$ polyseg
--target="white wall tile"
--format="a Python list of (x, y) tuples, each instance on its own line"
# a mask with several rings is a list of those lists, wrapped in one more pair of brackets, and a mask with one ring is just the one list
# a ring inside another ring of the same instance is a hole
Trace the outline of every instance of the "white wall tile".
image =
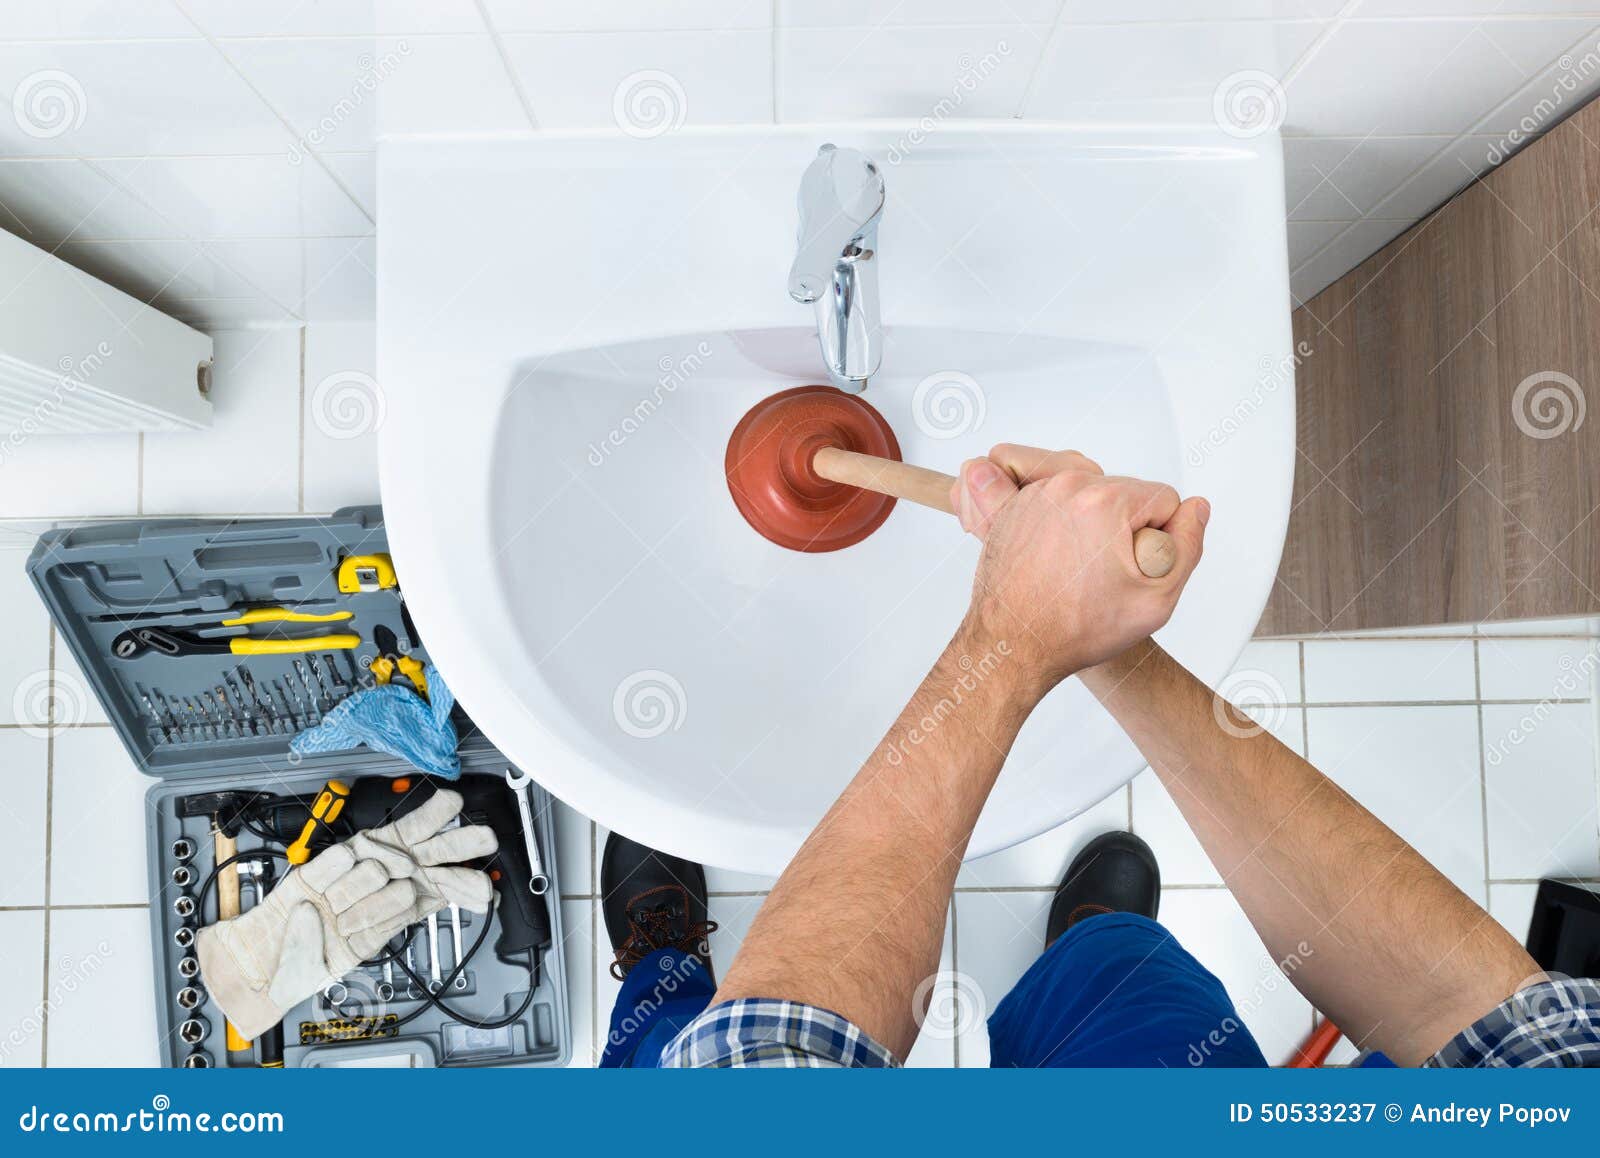
[(154, 514), (237, 514), (290, 512), (299, 509), (300, 331), (289, 329), (218, 332), (211, 394), (214, 410), (212, 428), (200, 433), (154, 433), (145, 435), (143, 487), (144, 512)]
[(1583, 20), (1555, 19), (1486, 23), (1468, 20), (1348, 21), (1341, 25), (1287, 84), (1287, 128), (1311, 133), (1352, 135), (1455, 134), (1463, 132), (1559, 56), (1588, 26)]
[(1575, 705), (1483, 706), (1483, 718), (1488, 827), (1489, 876), (1496, 878), (1600, 878), (1600, 786), (1597, 782), (1594, 711), (1588, 703)]
[(404, 33), (482, 32), (483, 25), (473, 0), (321, 0), (264, 5), (257, 0), (183, 0), (183, 7), (206, 32), (215, 37), (290, 37), (371, 35), (377, 32)]
[[(956, 894), (956, 970), (970, 979), (988, 1011), (992, 1012), (1043, 951), (1048, 913), (1054, 894), (1050, 890), (1019, 892), (965, 892)], [(986, 1018), (974, 1018), (959, 1036), (959, 1063), (964, 1068), (984, 1067), (991, 1063)]]
[(1485, 636), (1517, 636), (1522, 635), (1545, 636), (1549, 635), (1594, 637), (1600, 634), (1600, 620), (1579, 616), (1570, 616), (1554, 619), (1538, 619), (1506, 620), (1476, 625), (1476, 633)]
[[(7, 850), (5, 879), (0, 882), (0, 908), (45, 904), (45, 847), (48, 745), (43, 730), (0, 729), (0, 839)], [(4, 1048), (4, 1034), (0, 1031), (0, 1049)]]
[(966, 861), (958, 872), (957, 888), (994, 888), (1015, 887), (1054, 888), (1059, 884), (1074, 856), (1092, 839), (1105, 832), (1127, 830), (1129, 823), (1129, 797), (1127, 788), (1121, 788), (1072, 819), (1037, 837), (982, 858)]
[(1290, 221), (1287, 226), (1289, 265), (1291, 269), (1299, 267), (1310, 259), (1336, 236), (1344, 231), (1347, 223), (1335, 221)]
[(1600, 664), (1600, 654), (1594, 641), (1578, 639), (1511, 639), (1488, 635), (1478, 642), (1482, 698), (1486, 700), (1507, 699), (1530, 699), (1534, 700), (1586, 698), (1590, 695), (1595, 668)]
[(1312, 1028), (1312, 1007), (1295, 989), (1255, 931), (1232, 894), (1224, 890), (1164, 890), (1159, 917), (1184, 948), (1222, 982), (1239, 1015), (1271, 1065), (1283, 1065)]
[(1310, 703), (1397, 702), (1428, 700), (1471, 700), (1475, 698), (1474, 643), (1470, 638), (1443, 640), (1369, 640), (1309, 641), (1304, 642), (1306, 701)]
[(0, 117), (0, 151), (25, 155), (122, 156), (152, 154), (275, 152), (287, 146), (282, 124), (208, 42), (193, 40), (0, 44), (0, 91), (22, 100), (19, 90), (41, 97), (48, 87), (60, 99), (47, 105), (51, 117)]
[(532, 128), (500, 53), (488, 36), (399, 38), (380, 42), (377, 59), (392, 61), (392, 69), (377, 91), (379, 135), (439, 132), (515, 132)]
[(1489, 169), (1496, 142), (1493, 138), (1470, 136), (1452, 142), (1399, 186), (1373, 209), (1374, 216), (1395, 219), (1415, 219), (1428, 215)]
[(1452, 140), (1441, 135), (1392, 138), (1375, 137), (1366, 139), (1289, 137), (1284, 140), (1286, 199), (1291, 220), (1356, 220), (1368, 214), (1390, 193)]
[(131, 909), (54, 911), (50, 914), (50, 992), (52, 1000), (48, 1025), (48, 1065), (55, 1067), (147, 1067), (160, 1065), (149, 917), (144, 907)]
[[(301, 156), (285, 153), (276, 155), (187, 157), (116, 158), (95, 162), (115, 183), (157, 209), (167, 221), (180, 223), (185, 236), (197, 238), (255, 237), (260, 238), (366, 234), (374, 224), (320, 165)], [(126, 232), (111, 236), (134, 237), (152, 235)]]
[(324, 513), (344, 506), (379, 502), (377, 439), (388, 405), (376, 376), (376, 330), (371, 323), (314, 323), (305, 328), (304, 451), (304, 510)]
[(320, 159), (332, 172), (373, 223), (377, 220), (376, 154), (371, 152), (342, 153), (338, 152), (320, 153)]
[(259, 288), (241, 276), (198, 240), (179, 239), (175, 240), (72, 240), (61, 244), (57, 255), (72, 265), (145, 303), (160, 297), (168, 300), (255, 299), (262, 297)]
[(44, 911), (0, 911), (0, 1069), (37, 1067), (42, 1059), (45, 1028), (45, 1012), (41, 1005), (44, 992)]
[(370, 320), (375, 317), (377, 250), (375, 238), (353, 239), (304, 239), (301, 244), (304, 261), (304, 294), (299, 303), (300, 316), (312, 321), (343, 321)]
[(64, 639), (58, 634), (55, 640), (53, 681), (54, 723), (61, 726), (74, 727), (80, 724), (105, 724), (109, 722), (103, 707)]
[(582, 896), (594, 893), (594, 862), (598, 847), (594, 842), (593, 822), (559, 800), (553, 800), (556, 831), (558, 887), (564, 896)]
[[(1317, 37), (1322, 25), (1314, 21), (1180, 24), (1063, 25), (1041, 65), (1024, 114), (1030, 118), (1058, 117), (1082, 112), (1107, 102), (1183, 102), (1189, 114), (1209, 121), (1219, 84), (1236, 72), (1259, 71), (1280, 78)], [(1295, 109), (1291, 96), (1288, 108), (1292, 123)]]
[(1408, 228), (1410, 222), (1374, 219), (1370, 218), (1353, 224), (1304, 264), (1291, 272), (1291, 291), (1297, 302), (1307, 301), (1340, 277), (1367, 259)]
[(1254, 19), (1327, 19), (1336, 15), (1347, 5), (1347, 0), (1205, 0), (1198, 4), (1193, 0), (1128, 0), (1111, 6), (1104, 0), (1065, 0), (1061, 17), (1067, 21), (1172, 21)]
[(148, 900), (145, 834), (145, 793), (154, 780), (138, 771), (114, 731), (103, 726), (60, 730), (55, 737), (52, 775), (50, 901), (56, 905), (96, 905), (142, 903)]
[(780, 32), (778, 110), (782, 121), (799, 121), (867, 117), (1004, 117), (1016, 115), (1048, 37), (1049, 28), (996, 25), (970, 26), (797, 29)]
[(1526, 14), (1594, 13), (1594, 0), (1364, 0), (1356, 15), (1363, 17), (1449, 16), (1511, 16)]
[(0, 26), (0, 40), (69, 39), (180, 38), (196, 36), (195, 29), (170, 0), (54, 0), (50, 3), (7, 3), (4, 24)]
[(1418, 706), (1308, 708), (1309, 760), (1404, 839), (1478, 903), (1484, 902), (1485, 856), (1476, 708), (1471, 706)]
[(0, 161), (0, 228), (48, 252), (68, 238), (87, 239), (182, 236), (175, 226), (84, 162), (76, 159), (13, 159)]
[(634, 108), (633, 121), (642, 131), (655, 128), (659, 116), (693, 125), (736, 122), (770, 123), (772, 116), (772, 36), (766, 31), (720, 31), (593, 34), (509, 35), (503, 38), (507, 53), (540, 128), (617, 127), (617, 107)]
[(772, 19), (772, 0), (633, 0), (629, 3), (598, 5), (581, 0), (484, 0), (491, 23), (500, 32), (623, 31), (749, 29), (770, 27)]
[[(32, 547), (8, 546), (0, 550), (0, 599), (9, 610), (7, 617), (7, 646), (0, 650), (0, 724), (27, 723), (44, 724), (50, 711), (50, 697), (44, 683), (50, 657), (50, 621), (44, 605), (24, 569)], [(0, 486), (6, 485), (6, 476), (0, 467)]]
[(1298, 642), (1277, 640), (1256, 640), (1246, 645), (1230, 674), (1234, 676), (1258, 674), (1266, 677), (1275, 688), (1272, 700), (1278, 703), (1297, 703), (1302, 701), (1300, 646)]

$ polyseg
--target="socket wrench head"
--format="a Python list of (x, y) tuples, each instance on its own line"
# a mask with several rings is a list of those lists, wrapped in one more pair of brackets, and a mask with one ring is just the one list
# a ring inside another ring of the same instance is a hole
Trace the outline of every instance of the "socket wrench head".
[(195, 842), (187, 838), (178, 838), (171, 843), (170, 854), (172, 859), (179, 862), (186, 862), (192, 859), (196, 850)]
[(198, 958), (192, 955), (188, 955), (178, 960), (177, 971), (180, 977), (190, 981), (199, 975), (200, 969)]
[(188, 949), (195, 945), (196, 931), (192, 926), (179, 926), (174, 932), (173, 937), (174, 942), (179, 948)]
[(196, 1050), (185, 1058), (182, 1063), (182, 1068), (213, 1068), (213, 1062), (209, 1054), (201, 1050)]
[(204, 1042), (210, 1033), (209, 1023), (203, 1018), (196, 1017), (185, 1020), (178, 1028), (177, 1035), (183, 1043), (192, 1046), (197, 1046)]
[(186, 888), (194, 884), (196, 879), (196, 872), (190, 865), (180, 864), (172, 869), (171, 878), (173, 884), (182, 888)]
[(204, 990), (194, 986), (188, 986), (179, 990), (175, 996), (176, 1004), (181, 1008), (187, 1010), (194, 1010), (199, 1008), (204, 1004), (205, 998)]
[(194, 897), (186, 893), (182, 893), (175, 897), (173, 903), (173, 912), (181, 918), (189, 918), (197, 912), (197, 903)]

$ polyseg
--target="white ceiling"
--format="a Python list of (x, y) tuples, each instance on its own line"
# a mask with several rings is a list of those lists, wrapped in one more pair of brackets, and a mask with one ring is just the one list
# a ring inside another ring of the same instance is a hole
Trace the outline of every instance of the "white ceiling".
[(650, 0), (602, 5), (571, 0), (0, 0), (0, 91), (13, 94), (12, 116), (0, 111), (0, 225), (202, 326), (372, 316), (375, 142), (382, 133), (530, 131), (606, 125), (649, 113), (652, 94), (687, 124), (882, 116), (1149, 117), (1205, 119), (1263, 115), (1284, 131), (1293, 289), (1301, 298), (1317, 291), (1600, 86), (1600, 0), (792, 0)]

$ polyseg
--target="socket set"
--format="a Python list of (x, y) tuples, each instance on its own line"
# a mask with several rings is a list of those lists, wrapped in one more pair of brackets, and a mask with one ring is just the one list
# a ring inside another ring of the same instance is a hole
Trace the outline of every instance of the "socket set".
[[(140, 822), (146, 826), (155, 987), (161, 1052), (167, 1066), (190, 1068), (562, 1066), (572, 1052), (559, 905), (546, 849), (555, 848), (551, 798), (482, 737), (458, 702), (453, 711), (464, 775), (448, 785), (423, 776), (394, 756), (362, 747), (300, 758), (289, 752), (290, 740), (364, 687), (393, 680), (426, 695), (425, 656), (387, 552), (381, 509), (361, 506), (320, 518), (251, 521), (167, 520), (67, 527), (46, 532), (29, 558), (28, 571), (59, 632), (138, 769), (153, 778)], [(200, 928), (259, 905), (289, 870), (286, 849), (331, 781), (350, 786), (349, 815), (331, 840), (395, 815), (396, 801), (448, 786), (468, 799), (462, 822), (490, 824), (500, 849), (484, 866), (496, 883), (496, 907), (487, 915), (445, 909), (408, 930), (385, 952), (291, 1010), (280, 1027), (242, 1042), (209, 998), (196, 950)]]

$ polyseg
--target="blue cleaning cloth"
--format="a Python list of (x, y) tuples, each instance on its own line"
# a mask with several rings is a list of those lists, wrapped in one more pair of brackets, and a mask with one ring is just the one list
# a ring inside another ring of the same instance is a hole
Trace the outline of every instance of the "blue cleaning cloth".
[(456, 752), (458, 737), (450, 716), (455, 699), (435, 666), (428, 664), (424, 673), (429, 693), (427, 701), (408, 686), (394, 683), (359, 690), (328, 711), (317, 726), (296, 735), (290, 743), (291, 752), (303, 756), (351, 749), (361, 745), (404, 758), (422, 772), (453, 781), (461, 776), (461, 764)]

